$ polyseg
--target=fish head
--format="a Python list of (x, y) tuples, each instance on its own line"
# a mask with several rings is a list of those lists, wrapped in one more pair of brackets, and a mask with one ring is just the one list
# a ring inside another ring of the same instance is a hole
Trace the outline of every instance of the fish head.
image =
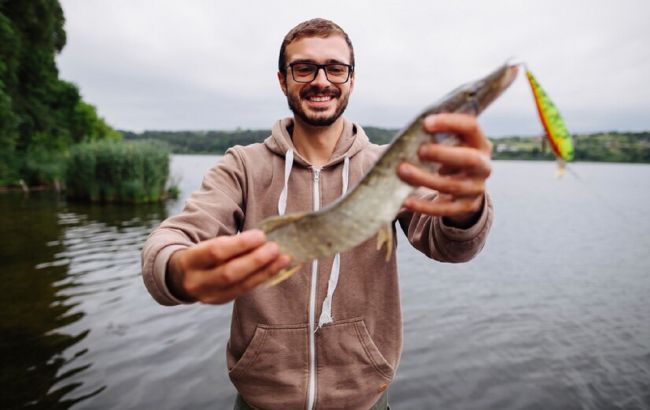
[(451, 92), (447, 97), (442, 100), (440, 112), (456, 112), (465, 113), (477, 116), (509, 87), (516, 78), (518, 71), (518, 65), (510, 64), (505, 64), (500, 67), (488, 75), (480, 79), (462, 85)]
[(484, 109), (499, 96), (513, 83), (517, 76), (518, 72), (518, 65), (505, 64), (487, 76), (475, 82), (475, 94), (481, 108)]

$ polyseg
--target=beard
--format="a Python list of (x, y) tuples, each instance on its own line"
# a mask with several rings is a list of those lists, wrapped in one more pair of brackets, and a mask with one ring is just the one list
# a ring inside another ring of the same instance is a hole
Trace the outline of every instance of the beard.
[[(305, 123), (312, 126), (331, 126), (343, 113), (347, 106), (349, 98), (349, 93), (344, 95), (338, 88), (326, 87), (323, 88), (312, 86), (301, 91), (299, 95), (293, 94), (288, 94), (287, 99), (290, 110), (301, 120)], [(301, 100), (309, 99), (313, 94), (329, 95), (337, 100), (337, 104), (333, 115), (325, 116), (319, 113), (311, 114), (306, 112), (301, 105)]]

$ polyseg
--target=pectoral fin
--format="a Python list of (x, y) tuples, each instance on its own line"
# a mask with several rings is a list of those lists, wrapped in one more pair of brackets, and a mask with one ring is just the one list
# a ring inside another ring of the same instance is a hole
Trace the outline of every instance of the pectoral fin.
[(271, 287), (276, 285), (282, 282), (290, 277), (299, 270), (302, 266), (302, 264), (295, 266), (281, 271), (276, 275), (265, 282), (266, 287)]
[(388, 224), (380, 229), (377, 235), (377, 250), (380, 250), (384, 243), (386, 244), (386, 262), (390, 261), (392, 255), (393, 245), (393, 232), (392, 225)]

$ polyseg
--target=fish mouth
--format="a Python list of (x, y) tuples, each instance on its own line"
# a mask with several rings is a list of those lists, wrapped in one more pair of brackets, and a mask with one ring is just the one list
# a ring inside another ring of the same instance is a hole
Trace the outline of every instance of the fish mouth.
[(501, 88), (504, 89), (508, 88), (512, 84), (516, 78), (519, 70), (519, 64), (511, 64), (506, 66), (505, 67), (505, 71), (501, 79)]
[(474, 84), (479, 104), (476, 114), (480, 113), (505, 91), (515, 80), (517, 78), (519, 66), (514, 64), (505, 64), (491, 74)]

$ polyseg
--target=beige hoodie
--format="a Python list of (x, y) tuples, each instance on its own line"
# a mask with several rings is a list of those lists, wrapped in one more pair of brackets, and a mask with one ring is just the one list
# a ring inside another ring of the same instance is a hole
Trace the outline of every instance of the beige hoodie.
[[(385, 250), (377, 251), (374, 237), (340, 255), (340, 273), (331, 304), (332, 323), (317, 327), (333, 264), (333, 258), (319, 260), (312, 266), (307, 266), (284, 282), (272, 288), (259, 287), (236, 299), (233, 306), (230, 338), (227, 350), (227, 360), (230, 378), (246, 402), (258, 409), (304, 409), (311, 405), (317, 409), (370, 409), (393, 379), (402, 349), (402, 325), (396, 259), (385, 262)], [(287, 193), (286, 213), (313, 210), (315, 197), (322, 207), (336, 200), (341, 194), (346, 176), (351, 190), (379, 157), (382, 148), (369, 142), (362, 128), (345, 120), (344, 129), (329, 163), (316, 172), (295, 150), (288, 129), (293, 121), (285, 118), (274, 125), (271, 136), (261, 144), (232, 147), (205, 177), (200, 190), (192, 194), (181, 214), (167, 219), (147, 239), (142, 254), (144, 282), (152, 296), (164, 306), (182, 303), (169, 292), (165, 282), (165, 269), (170, 255), (175, 251), (220, 235), (229, 235), (256, 227), (263, 219), (278, 214), (279, 196), (284, 189)], [(446, 262), (468, 261), (483, 247), (492, 219), (492, 204), (487, 198), (481, 217), (475, 225), (465, 230), (445, 226), (440, 219), (407, 212), (400, 213), (398, 220), (410, 242), (427, 256)], [(293, 164), (285, 187), (285, 153), (293, 151)]]

